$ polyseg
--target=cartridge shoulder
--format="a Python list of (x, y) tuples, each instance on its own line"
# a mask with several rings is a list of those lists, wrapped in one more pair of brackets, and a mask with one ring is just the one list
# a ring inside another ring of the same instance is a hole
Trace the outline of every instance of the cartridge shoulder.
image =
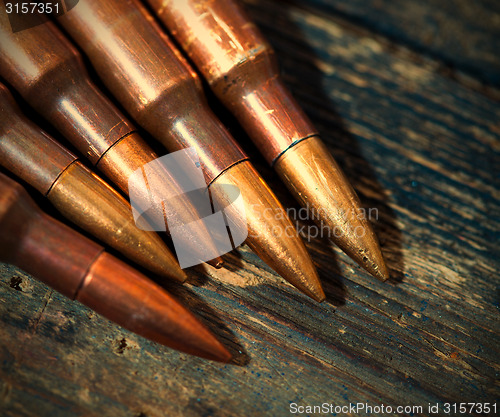
[[(51, 22), (18, 32), (13, 33), (8, 23), (0, 20), (0, 73), (24, 98), (31, 97), (40, 103), (54, 92), (60, 93), (64, 86), (76, 83), (75, 79), (80, 72), (83, 65), (79, 54), (70, 42), (61, 36), (56, 27)], [(42, 47), (50, 44), (50, 48)]]

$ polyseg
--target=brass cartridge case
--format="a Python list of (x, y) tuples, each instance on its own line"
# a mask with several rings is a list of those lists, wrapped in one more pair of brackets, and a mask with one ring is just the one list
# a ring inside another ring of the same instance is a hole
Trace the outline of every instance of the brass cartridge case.
[(104, 96), (90, 80), (79, 53), (51, 22), (18, 32), (13, 33), (6, 14), (2, 11), (0, 15), (0, 75), (36, 110), (52, 123), (64, 137), (70, 140), (80, 153), (90, 160), (93, 165), (97, 164), (102, 156), (118, 141), (136, 130), (135, 126)]
[(272, 165), (280, 155), (296, 142), (317, 134), (317, 131), (281, 81), (274, 52), (259, 30), (247, 16), (244, 10), (233, 0), (147, 0), (163, 22), (206, 79), (219, 99), (233, 112), (268, 162)]

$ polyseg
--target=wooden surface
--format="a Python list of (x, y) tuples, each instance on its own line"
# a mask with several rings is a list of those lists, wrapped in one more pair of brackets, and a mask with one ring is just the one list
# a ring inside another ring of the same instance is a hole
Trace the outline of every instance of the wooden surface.
[[(298, 1), (246, 0), (247, 7), (277, 51), (286, 80), (359, 193), (365, 207), (378, 209), (376, 229), (394, 279), (389, 283), (376, 282), (325, 239), (311, 239), (307, 244), (320, 274), (328, 299), (323, 305), (311, 301), (284, 282), (245, 247), (225, 257), (227, 268), (217, 271), (191, 270), (192, 282), (184, 286), (168, 285), (224, 342), (236, 356), (235, 364), (221, 365), (172, 351), (121, 329), (77, 303), (73, 303), (11, 266), (0, 267), (0, 416), (114, 416), (137, 417), (172, 416), (289, 416), (290, 404), (306, 405), (362, 403), (424, 407), (413, 415), (428, 415), (428, 404), (452, 402), (493, 402), (499, 398), (500, 344), (499, 298), (500, 238), (500, 130), (498, 34), (499, 26), (498, 2), (455, 0), (445, 7), (438, 0), (390, 2), (386, 0), (356, 1)], [(284, 204), (297, 207), (269, 168), (244, 139), (245, 146)], [(229, 119), (234, 135), (245, 138)]]

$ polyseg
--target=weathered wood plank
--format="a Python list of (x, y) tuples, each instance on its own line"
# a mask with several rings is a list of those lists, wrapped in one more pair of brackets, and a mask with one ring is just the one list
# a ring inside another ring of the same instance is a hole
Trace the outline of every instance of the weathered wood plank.
[(335, 15), (386, 37), (395, 43), (406, 45), (421, 54), (433, 57), (452, 69), (462, 71), (496, 86), (500, 86), (500, 5), (499, 1), (489, 0), (468, 1), (464, 0), (441, 1), (437, 0), (408, 0), (395, 2), (390, 0), (291, 0), (296, 4), (322, 12)]
[[(2, 416), (224, 416), (288, 416), (290, 403), (345, 405), (351, 403), (425, 406), (417, 415), (428, 415), (426, 404), (450, 401), (493, 401), (499, 396), (500, 348), (499, 293), (498, 289), (500, 210), (499, 171), (500, 129), (500, 106), (492, 100), (436, 72), (436, 65), (429, 61), (416, 61), (324, 16), (276, 1), (248, 0), (248, 8), (277, 51), (287, 81), (359, 193), (366, 207), (377, 208), (379, 216), (376, 226), (394, 278), (393, 283), (377, 283), (324, 239), (310, 239), (308, 246), (322, 278), (329, 301), (319, 305), (291, 288), (245, 247), (237, 253), (226, 256), (227, 268), (205, 274), (199, 269), (192, 271), (192, 283), (183, 287), (172, 284), (166, 286), (196, 312), (236, 355), (238, 364), (223, 366), (165, 349), (113, 325), (77, 303), (72, 303), (10, 266), (0, 268), (0, 408)], [(231, 129), (254, 156), (258, 166), (287, 207), (298, 207), (234, 124)]]

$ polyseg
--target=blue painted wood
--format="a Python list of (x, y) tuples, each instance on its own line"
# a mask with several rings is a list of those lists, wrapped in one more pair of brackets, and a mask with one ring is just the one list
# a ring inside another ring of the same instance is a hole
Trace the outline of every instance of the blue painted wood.
[[(290, 404), (307, 405), (360, 403), (423, 406), (413, 415), (428, 415), (427, 405), (469, 401), (492, 402), (499, 397), (498, 377), (500, 352), (499, 291), (497, 272), (500, 268), (500, 195), (499, 191), (500, 109), (498, 102), (442, 73), (435, 62), (391, 47), (352, 25), (285, 3), (263, 0), (247, 0), (249, 10), (276, 50), (287, 82), (354, 185), (366, 207), (378, 210), (377, 230), (394, 279), (387, 284), (375, 281), (325, 239), (310, 239), (307, 243), (324, 285), (328, 301), (319, 305), (291, 288), (245, 247), (225, 257), (228, 266), (220, 270), (192, 270), (189, 285), (163, 284), (202, 318), (236, 356), (236, 364), (222, 365), (181, 354), (155, 344), (118, 327), (77, 303), (72, 303), (11, 266), (0, 267), (0, 415), (5, 416), (118, 416), (133, 417), (194, 416), (289, 416)], [(220, 112), (286, 206), (299, 208), (230, 118)]]
[(474, 1), (458, 0), (406, 0), (402, 1), (376, 0), (290, 0), (295, 4), (348, 21), (385, 37), (396, 44), (407, 46), (420, 54), (430, 56), (440, 61), (452, 70), (465, 72), (474, 77), (493, 85), (500, 86), (500, 2), (493, 0), (478, 0)]

